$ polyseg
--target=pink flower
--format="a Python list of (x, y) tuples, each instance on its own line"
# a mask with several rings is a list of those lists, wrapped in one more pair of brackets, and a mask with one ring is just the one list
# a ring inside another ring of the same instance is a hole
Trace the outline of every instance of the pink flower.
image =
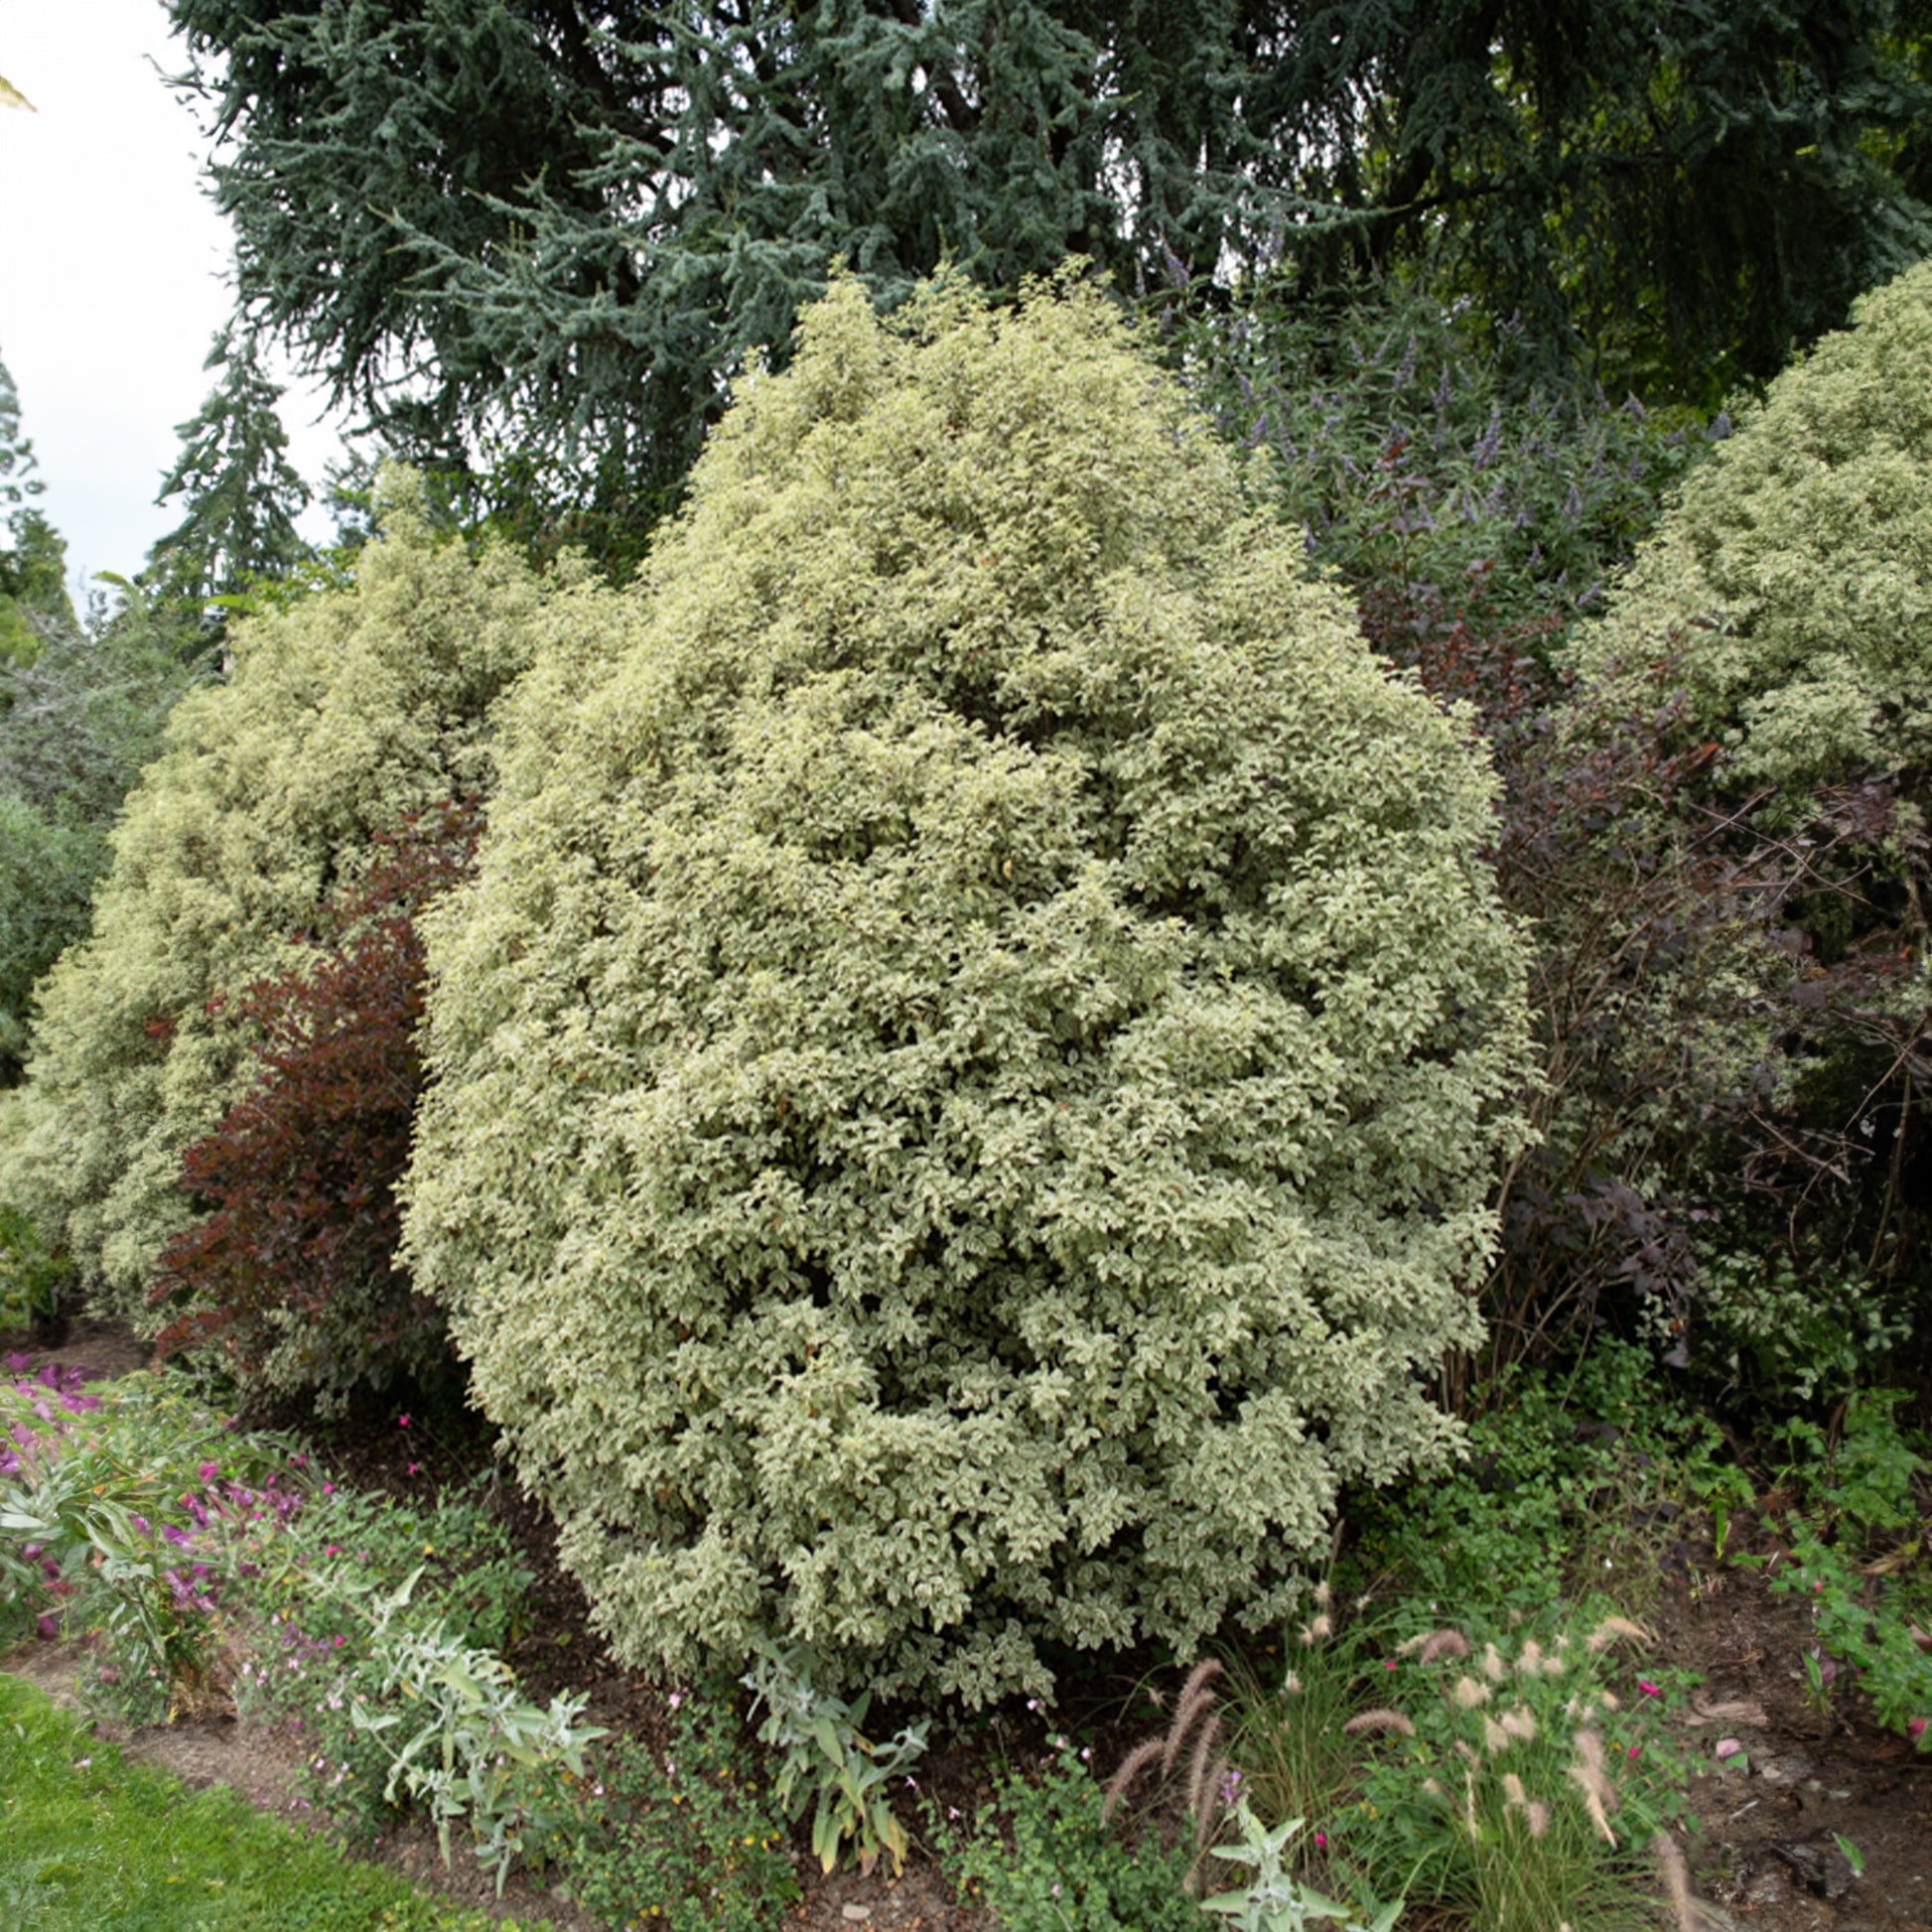
[(405, 1413), (398, 1416), (398, 1426), (406, 1430), (410, 1425), (411, 1418)]
[(1924, 1716), (1913, 1717), (1907, 1725), (1907, 1735), (1915, 1743), (1922, 1741), (1927, 1728), (1928, 1721)]
[(1318, 1850), (1325, 1850), (1327, 1845), (1326, 1837), (1324, 1832), (1316, 1830), (1313, 1841)]
[(406, 1468), (406, 1474), (413, 1475), (418, 1472), (421, 1465), (415, 1462), (409, 1462)]
[(210, 1461), (205, 1461), (198, 1466), (198, 1474), (201, 1480), (205, 1483), (213, 1482), (219, 1474), (218, 1464)]
[(1639, 1754), (1639, 1746), (1633, 1743), (1627, 1747), (1626, 1754), (1627, 1758), (1633, 1760), (1637, 1758)]
[(1392, 1671), (1398, 1668), (1397, 1660), (1393, 1659), (1384, 1660), (1383, 1667), (1386, 1670)]
[(1638, 1685), (1641, 1694), (1647, 1697), (1655, 1697), (1661, 1695), (1661, 1687), (1647, 1680), (1640, 1679)]

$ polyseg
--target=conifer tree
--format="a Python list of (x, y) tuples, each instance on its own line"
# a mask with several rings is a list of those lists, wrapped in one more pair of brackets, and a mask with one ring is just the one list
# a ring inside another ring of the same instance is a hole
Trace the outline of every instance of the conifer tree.
[(194, 417), (177, 428), (183, 449), (157, 496), (160, 503), (183, 498), (183, 520), (153, 546), (144, 576), (148, 591), (182, 607), (206, 626), (218, 626), (218, 614), (208, 615), (211, 600), (243, 594), (257, 579), (282, 575), (309, 551), (295, 523), (312, 493), (287, 459), (287, 435), (275, 407), (283, 393), (261, 366), (259, 339), (229, 327), (217, 334), (205, 366), (220, 371), (219, 379)]
[(795, 313), (841, 256), (887, 307), (944, 259), (1001, 291), (1074, 253), (1095, 259), (1122, 293), (1172, 301), (1181, 289), (1280, 269), (1303, 301), (1360, 272), (1427, 271), (1478, 298), (1500, 328), (1518, 317), (1556, 365), (1590, 379), (1707, 399), (1740, 377), (1767, 377), (1857, 295), (1926, 246), (1919, 129), (1930, 105), (1920, 0), (1761, 0), (1714, 9), (1700, 0), (1204, 0), (1104, 9), (1084, 0), (731, 0), (668, 12), (631, 0), (368, 0), (350, 10), (316, 0), (265, 9), (241, 0), (169, 0), (217, 147), (215, 196), (238, 226), (240, 299), (405, 453), (484, 479), (483, 501), (534, 533), (560, 524), (621, 564), (672, 500), (747, 349), (786, 343)]

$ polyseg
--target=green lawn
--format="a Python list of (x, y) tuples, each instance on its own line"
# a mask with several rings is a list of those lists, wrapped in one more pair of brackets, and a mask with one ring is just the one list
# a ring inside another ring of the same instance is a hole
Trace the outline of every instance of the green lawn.
[(130, 1763), (22, 1681), (0, 1675), (0, 1926), (23, 1932), (498, 1932), (498, 1923), (414, 1892), (402, 1879), (255, 1812), (224, 1790), (191, 1795), (174, 1777)]

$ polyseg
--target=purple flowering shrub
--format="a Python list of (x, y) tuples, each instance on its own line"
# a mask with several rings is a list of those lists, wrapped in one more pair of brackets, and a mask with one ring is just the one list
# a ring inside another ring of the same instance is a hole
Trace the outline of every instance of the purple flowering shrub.
[(10, 1356), (0, 1406), (0, 1627), (89, 1638), (88, 1689), (131, 1722), (151, 1721), (192, 1705), (206, 1690), (219, 1649), (226, 1596), (249, 1560), (237, 1552), (278, 1532), (299, 1506), (302, 1486), (275, 1464), (284, 1447), (268, 1438), (238, 1436), (149, 1375), (129, 1377), (101, 1394), (82, 1388), (78, 1370), (51, 1365), (30, 1376), (26, 1357)]

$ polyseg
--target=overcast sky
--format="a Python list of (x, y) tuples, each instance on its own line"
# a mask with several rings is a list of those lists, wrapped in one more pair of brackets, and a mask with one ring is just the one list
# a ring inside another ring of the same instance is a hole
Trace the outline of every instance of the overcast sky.
[[(203, 366), (213, 335), (228, 313), (229, 234), (200, 187), (205, 150), (194, 116), (159, 77), (183, 66), (160, 0), (0, 0), (0, 72), (34, 103), (35, 114), (0, 108), (0, 355), (13, 375), (46, 489), (40, 505), (67, 540), (74, 574), (137, 571), (150, 544), (180, 519), (179, 501), (160, 509), (152, 501), (178, 451), (176, 427), (194, 414), (215, 380)], [(310, 424), (320, 405), (308, 390), (291, 390), (281, 406), (295, 464), (313, 484), (340, 446), (332, 431)], [(309, 535), (327, 535), (328, 521), (312, 511)]]

